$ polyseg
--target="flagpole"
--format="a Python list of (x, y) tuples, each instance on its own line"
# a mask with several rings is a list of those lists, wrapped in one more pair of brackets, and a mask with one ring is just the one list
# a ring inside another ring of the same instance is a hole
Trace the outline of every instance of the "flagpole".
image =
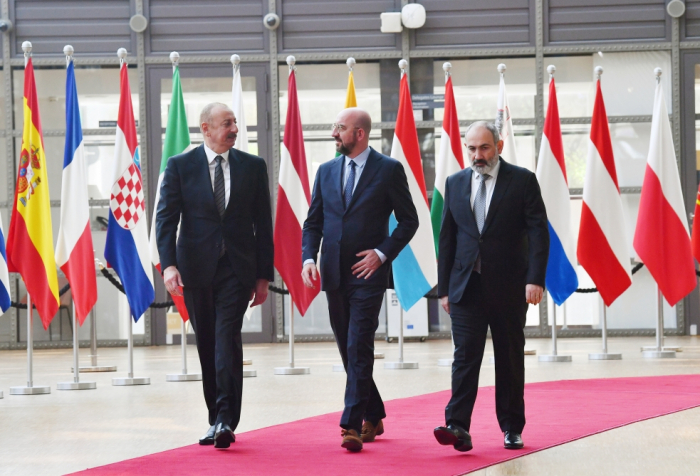
[[(399, 333), (398, 337), (399, 353), (399, 360), (396, 362), (384, 362), (384, 369), (419, 369), (419, 362), (405, 362), (403, 354), (404, 354), (403, 344), (404, 338), (403, 334), (404, 322), (404, 313), (403, 308), (399, 302)], [(407, 74), (406, 70), (408, 67), (408, 63), (405, 59), (401, 59), (398, 64), (401, 71), (400, 76), (400, 80)]]
[(299, 375), (310, 374), (310, 367), (296, 367), (294, 361), (294, 303), (291, 294), (289, 294), (289, 322), (290, 326), (289, 331), (289, 367), (278, 367), (274, 368), (274, 375)]
[[(27, 370), (28, 379), (26, 387), (10, 387), (10, 395), (25, 395), (46, 394), (50, 393), (50, 386), (33, 386), (33, 312), (30, 294), (27, 292)], [(24, 53), (24, 63), (26, 68), (32, 53), (32, 42), (26, 41), (22, 43), (22, 49)]]
[(657, 283), (657, 311), (656, 334), (656, 346), (643, 351), (642, 353), (644, 358), (656, 359), (667, 358), (675, 358), (676, 354), (675, 350), (665, 349), (663, 345), (664, 341), (663, 331), (664, 327), (663, 314), (663, 296), (660, 288)]
[(542, 355), (538, 356), (538, 362), (572, 362), (572, 355), (559, 355), (557, 345), (557, 327), (556, 329), (557, 321), (557, 307), (550, 295), (550, 299), (547, 299), (547, 302), (551, 301), (553, 303), (552, 312), (552, 353), (548, 355)]

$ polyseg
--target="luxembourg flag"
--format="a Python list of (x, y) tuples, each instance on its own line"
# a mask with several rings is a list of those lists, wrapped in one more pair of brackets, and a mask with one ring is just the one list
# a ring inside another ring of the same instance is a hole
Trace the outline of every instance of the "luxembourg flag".
[(550, 247), (546, 278), (546, 286), (556, 304), (561, 305), (578, 288), (578, 280), (576, 272), (575, 249), (574, 240), (570, 225), (570, 202), (559, 117), (554, 77), (549, 83), (549, 104), (544, 126), (536, 175), (541, 188), (543, 200), (547, 211), (550, 239)]
[(62, 179), (61, 206), (61, 218), (55, 255), (56, 262), (66, 276), (71, 286), (72, 297), (75, 304), (76, 316), (81, 326), (97, 300), (97, 289), (93, 247), (90, 224), (89, 202), (87, 187), (87, 174), (73, 60), (67, 66), (66, 97), (66, 139), (64, 151), (64, 162)]
[(109, 221), (104, 254), (109, 266), (115, 269), (124, 287), (132, 316), (136, 322), (154, 300), (154, 287), (150, 261), (147, 222), (138, 148), (138, 143), (128, 78), (127, 63), (123, 59), (120, 69), (120, 98), (115, 147), (115, 160), (110, 201)]
[(592, 118), (586, 170), (584, 181), (582, 209), (578, 242), (577, 256), (580, 264), (587, 271), (597, 288), (606, 306), (610, 306), (632, 283), (630, 268), (630, 256), (627, 244), (622, 205), (617, 178), (610, 133), (599, 78)]
[(0, 314), (5, 313), (9, 308), (11, 303), (10, 294), (10, 285), (7, 261), (5, 243), (4, 233), (2, 225), (2, 219), (0, 216)]
[[(405, 169), (413, 201), (417, 211), (420, 225), (413, 238), (392, 263), (395, 289), (402, 308), (407, 311), (437, 284), (437, 268), (434, 250), (434, 238), (422, 164), (407, 75), (403, 70), (400, 83), (399, 108), (391, 152), (391, 157), (401, 162)], [(390, 233), (396, 228), (397, 222), (393, 214), (390, 218)]]
[(444, 63), (443, 67), (446, 76), (445, 93), (445, 104), (442, 133), (439, 152), (436, 161), (435, 181), (431, 209), (431, 218), (436, 254), (438, 254), (439, 236), (441, 227), (444, 204), (445, 185), (447, 177), (464, 169), (464, 162), (461, 138), (451, 76), (449, 72), (451, 63)]
[(693, 290), (697, 282), (686, 216), (671, 129), (661, 81), (658, 81), (655, 94), (648, 159), (642, 189), (637, 224), (634, 239), (634, 247), (640, 257), (657, 283), (668, 303), (673, 306)]

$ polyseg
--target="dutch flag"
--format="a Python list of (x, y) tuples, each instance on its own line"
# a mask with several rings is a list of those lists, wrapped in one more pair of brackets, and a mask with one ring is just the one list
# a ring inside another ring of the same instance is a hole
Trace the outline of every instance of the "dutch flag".
[(549, 87), (549, 102), (543, 132), (536, 175), (541, 187), (543, 200), (546, 208), (550, 238), (550, 247), (546, 278), (546, 286), (556, 305), (561, 305), (578, 288), (578, 280), (576, 272), (575, 249), (574, 240), (570, 224), (570, 202), (556, 94), (555, 82), (552, 76)]

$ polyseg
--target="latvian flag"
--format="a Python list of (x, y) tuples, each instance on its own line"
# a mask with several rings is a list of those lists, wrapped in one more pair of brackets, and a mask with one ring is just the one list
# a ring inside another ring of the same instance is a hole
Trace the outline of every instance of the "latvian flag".
[(56, 262), (66, 276), (71, 286), (72, 297), (75, 304), (78, 321), (82, 325), (86, 317), (97, 301), (97, 289), (92, 238), (91, 234), (86, 165), (73, 61), (70, 62), (67, 68), (66, 95), (66, 139), (64, 152), (63, 183), (61, 194), (61, 219), (55, 256)]
[[(434, 241), (424, 176), (407, 75), (403, 71), (400, 82), (399, 108), (391, 152), (391, 157), (401, 162), (406, 172), (409, 187), (419, 220), (419, 227), (413, 238), (392, 263), (395, 289), (402, 308), (407, 311), (437, 284), (437, 267), (434, 250)], [(393, 214), (390, 218), (390, 233), (396, 228), (397, 222)]]
[(648, 159), (642, 189), (637, 224), (634, 239), (634, 247), (640, 257), (657, 283), (668, 303), (673, 306), (695, 288), (697, 281), (688, 230), (687, 222), (671, 129), (661, 83), (659, 80), (656, 89)]
[(577, 255), (580, 264), (587, 271), (597, 288), (606, 306), (610, 306), (632, 283), (630, 268), (630, 255), (628, 250), (625, 229), (625, 224), (606, 112), (599, 79), (598, 81), (591, 126), (586, 172), (584, 180), (582, 212), (579, 231)]
[(138, 142), (130, 91), (126, 61), (122, 61), (120, 72), (120, 98), (115, 145), (115, 159), (110, 202), (109, 220), (104, 254), (109, 266), (115, 269), (124, 286), (132, 317), (136, 322), (154, 300), (154, 287), (150, 261), (146, 211), (138, 148)]
[(550, 246), (546, 278), (546, 287), (557, 305), (561, 305), (578, 288), (578, 280), (576, 272), (575, 245), (570, 223), (570, 201), (559, 116), (554, 78), (552, 78), (549, 87), (549, 102), (544, 127), (536, 175), (542, 191), (542, 196), (546, 208), (549, 228)]
[(294, 68), (291, 67), (288, 80), (288, 103), (283, 142), (281, 149), (278, 192), (274, 238), (275, 253), (274, 260), (275, 266), (286, 285), (293, 301), (303, 317), (314, 299), (318, 294), (321, 287), (309, 288), (304, 285), (301, 276), (302, 263), (301, 258), (303, 224), (307, 216), (310, 203), (310, 189), (298, 100)]

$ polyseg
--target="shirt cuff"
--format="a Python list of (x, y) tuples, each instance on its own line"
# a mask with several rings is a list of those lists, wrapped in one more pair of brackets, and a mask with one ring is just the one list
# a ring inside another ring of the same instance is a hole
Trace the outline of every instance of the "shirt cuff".
[(387, 258), (386, 257), (380, 250), (376, 249), (374, 249), (375, 253), (377, 254), (383, 264), (385, 262)]
[(315, 264), (315, 260), (313, 259), (308, 259), (303, 262), (303, 266), (307, 265), (308, 264)]

